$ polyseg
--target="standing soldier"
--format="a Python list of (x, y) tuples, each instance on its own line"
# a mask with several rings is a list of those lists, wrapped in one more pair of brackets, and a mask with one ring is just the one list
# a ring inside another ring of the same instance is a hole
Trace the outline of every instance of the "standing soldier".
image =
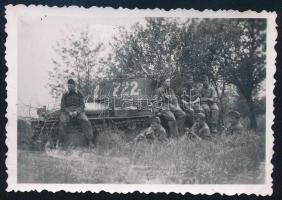
[(209, 138), (211, 135), (210, 130), (206, 122), (206, 117), (204, 113), (195, 113), (194, 118), (195, 116), (195, 122), (192, 127), (191, 130), (192, 134), (197, 136), (201, 138), (202, 139)]
[(171, 82), (170, 78), (169, 78), (164, 81), (164, 82), (162, 86), (156, 90), (156, 92), (157, 100), (160, 105), (157, 106), (156, 110), (160, 115), (164, 117), (167, 122), (169, 131), (169, 136), (172, 137), (178, 137), (180, 132), (180, 134), (184, 134), (184, 123), (186, 114), (185, 113), (180, 107), (178, 103), (178, 100), (170, 86), (170, 82)]
[(85, 114), (84, 110), (85, 106), (84, 101), (82, 94), (78, 91), (76, 89), (76, 84), (74, 80), (73, 79), (69, 79), (67, 83), (68, 83), (68, 90), (67, 92), (63, 94), (61, 101), (61, 111), (59, 125), (59, 141), (62, 145), (63, 144), (65, 136), (66, 136), (66, 132), (65, 127), (66, 129), (67, 124), (71, 119), (77, 121), (81, 127), (83, 132), (88, 140), (89, 147), (94, 147), (93, 141), (93, 132), (91, 124)]
[(201, 105), (205, 113), (207, 121), (210, 126), (211, 132), (213, 133), (217, 133), (217, 126), (219, 113), (219, 109), (216, 103), (215, 91), (213, 89), (210, 85), (210, 82), (208, 76), (204, 76), (203, 81), (203, 87), (201, 90)]
[(227, 134), (228, 135), (238, 135), (242, 133), (244, 128), (243, 127), (243, 126), (240, 121), (240, 113), (236, 111), (230, 111), (228, 114), (230, 122), (230, 123), (228, 127), (223, 133)]

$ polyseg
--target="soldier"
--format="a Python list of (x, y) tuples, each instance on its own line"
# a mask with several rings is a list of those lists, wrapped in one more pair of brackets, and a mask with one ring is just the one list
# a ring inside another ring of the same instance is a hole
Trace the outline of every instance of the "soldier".
[(142, 140), (146, 140), (150, 142), (154, 141), (152, 140), (157, 140), (161, 142), (163, 142), (167, 140), (167, 135), (165, 129), (162, 127), (161, 122), (159, 117), (154, 117), (152, 119), (150, 127), (140, 134), (133, 140), (136, 142), (138, 142)]
[(213, 89), (210, 85), (210, 82), (208, 76), (204, 76), (203, 81), (203, 87), (201, 90), (201, 106), (205, 113), (207, 119), (211, 129), (212, 134), (213, 133), (217, 133), (217, 126), (219, 111), (219, 109), (216, 103), (215, 91)]
[(67, 83), (68, 83), (68, 90), (67, 92), (63, 94), (61, 101), (61, 112), (59, 122), (59, 141), (62, 145), (67, 132), (65, 130), (67, 123), (71, 120), (76, 120), (80, 125), (83, 131), (83, 132), (88, 140), (89, 147), (94, 147), (93, 140), (93, 132), (91, 124), (85, 114), (84, 110), (85, 106), (84, 101), (82, 94), (78, 91), (76, 89), (76, 84), (74, 80), (73, 79), (69, 79)]
[(243, 126), (240, 121), (240, 113), (236, 111), (231, 111), (228, 113), (229, 117), (230, 123), (227, 129), (222, 132), (228, 135), (237, 135), (242, 133), (244, 129)]
[(160, 105), (157, 106), (156, 111), (163, 117), (164, 117), (167, 122), (169, 131), (169, 136), (172, 137), (178, 137), (180, 132), (180, 134), (184, 134), (184, 123), (186, 114), (185, 113), (180, 107), (178, 103), (177, 97), (175, 95), (173, 90), (171, 89), (170, 84), (171, 80), (169, 78), (164, 81), (164, 82), (162, 86), (156, 90), (156, 92), (157, 100)]
[(192, 127), (191, 130), (192, 134), (197, 136), (201, 138), (202, 139), (209, 138), (211, 135), (210, 130), (205, 120), (206, 118), (205, 114), (203, 113), (195, 113), (194, 118), (195, 116), (195, 122)]
[(154, 117), (152, 120), (151, 124), (151, 128), (154, 133), (155, 139), (156, 139), (161, 142), (166, 141), (167, 139), (167, 134), (165, 130), (161, 124), (161, 121), (159, 117)]
[(186, 122), (189, 127), (191, 127), (193, 124), (194, 123), (193, 118), (195, 112), (200, 112), (199, 91), (194, 83), (194, 79), (192, 74), (188, 74), (186, 78), (186, 83), (185, 87), (182, 92), (182, 99), (181, 99), (183, 110), (185, 111), (186, 115)]

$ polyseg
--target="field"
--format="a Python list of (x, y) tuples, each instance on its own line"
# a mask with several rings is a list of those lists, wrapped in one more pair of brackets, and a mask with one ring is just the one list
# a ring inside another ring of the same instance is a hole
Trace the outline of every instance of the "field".
[(218, 136), (210, 140), (202, 141), (193, 141), (184, 137), (178, 140), (171, 140), (165, 143), (150, 143), (142, 142), (137, 144), (126, 142), (124, 138), (124, 132), (109, 130), (101, 133), (98, 137), (97, 142), (97, 146), (94, 150), (71, 148), (65, 151), (59, 150), (40, 152), (23, 150), (18, 152), (18, 182), (23, 183), (124, 183), (128, 184), (133, 183), (139, 184), (154, 183), (166, 184), (170, 183), (179, 184), (257, 184), (264, 182), (265, 137), (264, 131), (256, 133), (252, 132), (246, 132), (238, 136)]

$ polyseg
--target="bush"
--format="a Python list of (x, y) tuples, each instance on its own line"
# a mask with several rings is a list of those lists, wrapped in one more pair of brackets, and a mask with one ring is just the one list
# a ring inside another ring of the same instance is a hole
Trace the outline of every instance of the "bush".
[(18, 119), (17, 122), (18, 133), (17, 135), (18, 145), (18, 149), (24, 150), (29, 149), (31, 148), (32, 138), (32, 130), (30, 126), (29, 122), (23, 119)]

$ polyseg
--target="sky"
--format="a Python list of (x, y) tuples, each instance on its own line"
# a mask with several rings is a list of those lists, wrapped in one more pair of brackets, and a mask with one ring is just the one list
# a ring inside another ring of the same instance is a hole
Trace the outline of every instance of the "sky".
[[(131, 17), (115, 18), (115, 19), (104, 17), (95, 18), (74, 16), (60, 17), (47, 17), (33, 16), (31, 17), (20, 17), (18, 24), (18, 91), (19, 115), (26, 115), (30, 106), (35, 107), (46, 105), (51, 108), (56, 104), (60, 103), (54, 100), (49, 93), (48, 82), (48, 71), (53, 68), (52, 59), (55, 55), (54, 47), (56, 42), (64, 38), (64, 37), (69, 31), (79, 32), (79, 30), (88, 28), (95, 41), (93, 42), (100, 42), (108, 43), (117, 31), (117, 27), (122, 26), (128, 28), (137, 22), (144, 23), (144, 18)], [(105, 51), (109, 51), (109, 47), (105, 44)]]

